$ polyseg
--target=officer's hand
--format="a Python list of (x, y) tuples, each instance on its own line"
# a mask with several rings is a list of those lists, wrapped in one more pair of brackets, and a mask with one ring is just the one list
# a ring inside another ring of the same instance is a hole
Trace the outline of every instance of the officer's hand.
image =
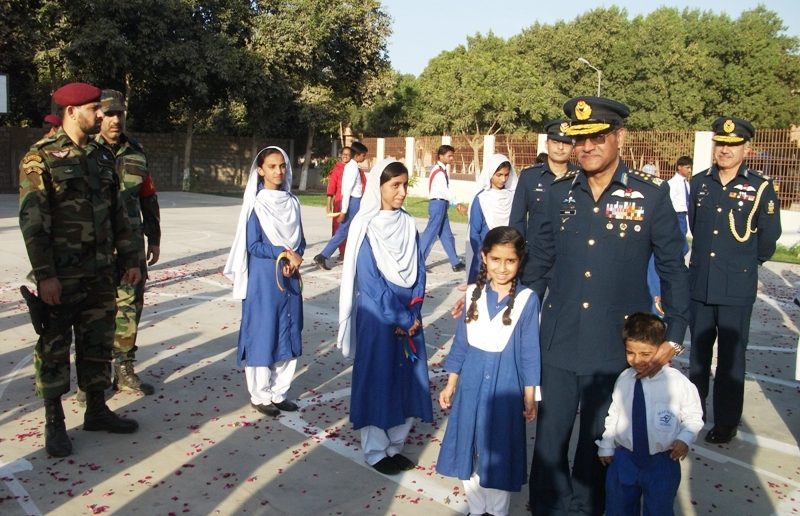
[(160, 246), (150, 245), (149, 244), (147, 252), (147, 257), (148, 265), (153, 265), (158, 262), (160, 255)]
[(662, 367), (671, 361), (675, 354), (675, 350), (669, 343), (665, 341), (658, 348), (656, 352), (652, 357), (649, 364), (643, 371), (635, 376), (640, 379), (647, 377), (652, 377), (659, 372)]
[(137, 285), (142, 279), (142, 275), (141, 271), (139, 267), (133, 267), (128, 269), (123, 276), (121, 282), (126, 285), (133, 286)]
[(54, 277), (43, 280), (38, 284), (39, 296), (42, 300), (44, 302), (49, 305), (57, 305), (61, 304), (60, 299), (60, 295), (62, 290), (62, 286), (58, 278)]

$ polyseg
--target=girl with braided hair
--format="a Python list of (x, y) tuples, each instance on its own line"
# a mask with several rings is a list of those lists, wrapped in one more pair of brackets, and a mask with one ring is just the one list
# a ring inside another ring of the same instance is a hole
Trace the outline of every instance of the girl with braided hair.
[(540, 382), (540, 356), (538, 335), (539, 299), (533, 292), (520, 283), (517, 278), (525, 251), (525, 239), (516, 229), (506, 226), (498, 226), (488, 232), (481, 246), (482, 263), (475, 283), (467, 288), (469, 303), (465, 318), (459, 321), (452, 347), (443, 367), (449, 374), (447, 385), (440, 393), (439, 400), (442, 409), (452, 409), (436, 466), (437, 473), (462, 479), (471, 514), (508, 515), (511, 491), (519, 491), (526, 482), (527, 467), (525, 421), (530, 422), (536, 418), (535, 388)]

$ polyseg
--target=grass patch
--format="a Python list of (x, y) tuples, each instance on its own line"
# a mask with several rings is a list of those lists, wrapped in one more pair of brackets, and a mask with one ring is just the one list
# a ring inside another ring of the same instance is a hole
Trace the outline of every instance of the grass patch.
[[(407, 212), (416, 218), (428, 218), (428, 199), (419, 197), (406, 197), (405, 208)], [(324, 192), (302, 192), (294, 191), (302, 206), (326, 207), (327, 197)], [(468, 217), (460, 215), (454, 208), (448, 211), (448, 216), (451, 222), (466, 223)]]
[(771, 261), (787, 263), (800, 264), (800, 243), (790, 246), (791, 247), (778, 244), (775, 252), (771, 259)]

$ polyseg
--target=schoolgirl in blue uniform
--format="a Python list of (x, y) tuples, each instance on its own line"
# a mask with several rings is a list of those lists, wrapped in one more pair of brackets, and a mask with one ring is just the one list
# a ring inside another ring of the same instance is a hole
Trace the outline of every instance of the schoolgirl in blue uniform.
[(471, 514), (508, 515), (511, 491), (519, 491), (526, 481), (527, 467), (525, 421), (533, 421), (536, 416), (535, 388), (540, 382), (540, 359), (538, 335), (539, 299), (530, 289), (524, 288), (517, 278), (525, 252), (525, 239), (517, 230), (507, 226), (499, 226), (488, 232), (481, 248), (482, 264), (475, 284), (468, 287), (467, 296), (470, 302), (465, 318), (459, 321), (452, 348), (445, 362), (445, 370), (449, 373), (448, 382), (439, 397), (440, 406), (451, 411), (436, 467), (439, 474), (460, 478), (463, 482)]

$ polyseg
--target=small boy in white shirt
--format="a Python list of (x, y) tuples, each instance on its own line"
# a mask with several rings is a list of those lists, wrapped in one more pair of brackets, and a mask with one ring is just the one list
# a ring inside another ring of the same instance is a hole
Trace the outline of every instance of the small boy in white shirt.
[(680, 461), (685, 457), (703, 426), (701, 401), (694, 385), (680, 372), (666, 365), (651, 378), (636, 379), (664, 340), (666, 327), (662, 320), (650, 313), (636, 313), (627, 317), (623, 332), (627, 362), (631, 367), (621, 373), (615, 385), (602, 439), (597, 441), (599, 460), (608, 467), (606, 482), (606, 515), (640, 515), (643, 500), (644, 515), (673, 514), (674, 501), (681, 478)]

